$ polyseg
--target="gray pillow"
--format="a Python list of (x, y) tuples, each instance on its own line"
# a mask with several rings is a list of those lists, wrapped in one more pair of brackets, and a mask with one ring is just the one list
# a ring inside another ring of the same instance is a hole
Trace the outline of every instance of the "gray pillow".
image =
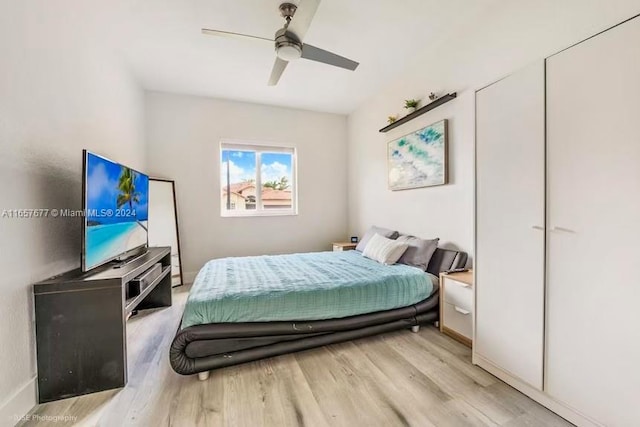
[(375, 234), (379, 234), (384, 237), (394, 240), (400, 235), (397, 231), (379, 227), (371, 226), (365, 233), (358, 244), (355, 249), (358, 251), (363, 252), (368, 242)]
[(408, 247), (398, 261), (399, 264), (403, 264), (419, 268), (424, 271), (426, 271), (429, 263), (438, 246), (439, 238), (428, 240), (418, 238), (413, 236), (402, 235), (397, 238), (397, 241), (407, 243)]

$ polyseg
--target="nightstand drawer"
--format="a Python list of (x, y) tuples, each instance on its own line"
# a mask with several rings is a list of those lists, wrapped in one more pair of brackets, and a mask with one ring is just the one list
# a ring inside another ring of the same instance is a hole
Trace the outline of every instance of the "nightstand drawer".
[(472, 311), (473, 303), (473, 292), (471, 287), (461, 282), (451, 279), (445, 278), (444, 295), (444, 300), (445, 302), (459, 307), (468, 311)]
[(471, 310), (467, 310), (456, 305), (444, 302), (443, 317), (441, 320), (444, 327), (450, 329), (471, 340), (472, 338), (472, 317)]

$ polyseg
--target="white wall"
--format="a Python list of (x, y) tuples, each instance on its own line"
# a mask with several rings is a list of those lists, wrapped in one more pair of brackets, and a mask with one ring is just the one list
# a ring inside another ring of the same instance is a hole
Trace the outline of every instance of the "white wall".
[[(474, 139), (475, 90), (504, 76), (533, 61), (547, 56), (640, 12), (640, 0), (549, 0), (527, 1), (502, 1), (455, 36), (432, 50), (421, 52), (416, 60), (409, 64), (405, 73), (350, 115), (348, 119), (349, 152), (349, 234), (361, 234), (371, 223), (426, 237), (441, 237), (441, 244), (458, 247), (471, 253), (473, 245)], [(387, 190), (386, 142), (443, 118), (449, 119), (449, 170), (450, 184), (446, 186), (394, 192)], [(457, 99), (385, 134), (377, 131), (386, 124), (387, 115), (402, 112), (403, 99), (426, 96), (431, 91), (439, 93), (458, 92)]]
[[(345, 239), (347, 227), (346, 152), (346, 116), (205, 98), (151, 92), (146, 95), (146, 122), (148, 170), (152, 175), (174, 179), (176, 183), (183, 267), (186, 281), (190, 280), (206, 261), (219, 257), (329, 250), (332, 241)], [(219, 141), (226, 138), (290, 145), (297, 147), (298, 175), (298, 216), (226, 218), (220, 217), (219, 161)]]
[[(87, 148), (144, 170), (144, 102), (143, 93), (115, 54), (94, 39), (90, 31), (111, 31), (100, 25), (101, 8), (83, 3), (17, 1), (1, 3), (0, 12), (0, 209), (39, 208), (81, 208), (82, 149)], [(32, 283), (80, 266), (81, 223), (74, 219), (18, 219), (0, 218), (0, 361), (0, 425), (11, 425), (35, 404), (35, 351)]]

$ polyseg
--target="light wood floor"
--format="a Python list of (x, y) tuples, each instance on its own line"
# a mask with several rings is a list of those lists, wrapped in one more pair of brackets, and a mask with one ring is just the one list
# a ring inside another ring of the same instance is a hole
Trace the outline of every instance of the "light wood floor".
[(207, 381), (198, 381), (195, 376), (186, 377), (173, 373), (168, 360), (168, 349), (178, 325), (188, 290), (183, 287), (174, 290), (174, 305), (169, 309), (150, 311), (130, 319), (128, 324), (129, 380), (126, 388), (40, 405), (32, 411), (30, 420), (20, 425), (158, 426), (412, 426), (566, 426), (570, 424), (471, 363), (469, 349), (441, 334), (434, 327), (423, 327), (418, 334), (406, 330), (213, 371)]

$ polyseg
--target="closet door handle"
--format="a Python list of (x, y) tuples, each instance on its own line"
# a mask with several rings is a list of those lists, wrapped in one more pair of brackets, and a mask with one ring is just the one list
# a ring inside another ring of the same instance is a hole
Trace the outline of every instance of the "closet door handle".
[(546, 229), (543, 226), (535, 225), (530, 228), (537, 230), (543, 231)]
[(562, 227), (556, 227), (558, 226), (554, 227), (553, 227), (551, 231), (553, 232), (566, 233), (571, 234), (575, 234), (576, 232), (576, 231)]
[(459, 307), (454, 305), (454, 310), (462, 314), (466, 315), (470, 314), (470, 311), (466, 310), (463, 309)]

